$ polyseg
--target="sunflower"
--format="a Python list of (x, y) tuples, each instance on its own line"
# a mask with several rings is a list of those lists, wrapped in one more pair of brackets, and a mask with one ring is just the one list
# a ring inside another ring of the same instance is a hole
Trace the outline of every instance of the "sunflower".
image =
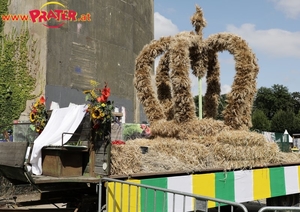
[(91, 102), (88, 106), (87, 112), (90, 114), (90, 118), (93, 124), (93, 128), (99, 136), (100, 135), (105, 135), (109, 130), (106, 125), (112, 120), (111, 112), (114, 110), (113, 103), (107, 100), (110, 95), (110, 88), (107, 87), (107, 83), (105, 83), (105, 85), (103, 89), (98, 88), (99, 83), (93, 80), (89, 81), (91, 82), (92, 89), (84, 91), (83, 92), (86, 96), (85, 100)]
[(45, 100), (46, 99), (42, 96), (32, 105), (30, 114), (29, 115), (29, 119), (32, 124), (32, 126), (31, 128), (37, 132), (40, 133), (42, 132), (47, 123), (48, 117), (46, 109)]
[(92, 118), (97, 119), (101, 118), (101, 113), (102, 113), (100, 109), (99, 108), (95, 108), (95, 106), (92, 111)]
[(31, 122), (35, 122), (36, 121), (36, 117), (34, 116), (36, 116), (34, 112), (30, 112), (30, 117), (29, 115), (30, 121)]
[(40, 124), (43, 128), (44, 128), (46, 124), (46, 120), (43, 119)]
[(101, 111), (100, 116), (102, 119), (105, 115), (105, 113), (103, 112), (102, 113)]

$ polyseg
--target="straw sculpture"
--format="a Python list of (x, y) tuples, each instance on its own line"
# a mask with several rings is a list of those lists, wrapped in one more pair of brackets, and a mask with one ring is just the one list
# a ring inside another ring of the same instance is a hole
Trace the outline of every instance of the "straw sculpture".
[[(144, 47), (136, 59), (134, 82), (138, 97), (143, 107), (151, 127), (151, 139), (139, 139), (127, 141), (126, 145), (118, 146), (113, 145), (111, 154), (112, 158), (111, 174), (129, 175), (133, 173), (141, 173), (175, 171), (193, 172), (213, 168), (233, 169), (250, 168), (260, 166), (266, 166), (271, 163), (300, 160), (298, 155), (281, 154), (276, 143), (267, 142), (263, 135), (248, 130), (251, 126), (251, 110), (256, 89), (256, 79), (259, 69), (255, 56), (245, 41), (239, 36), (228, 33), (219, 33), (211, 35), (207, 39), (203, 39), (203, 29), (206, 25), (201, 8), (196, 5), (196, 12), (191, 18), (192, 25), (196, 28), (194, 32), (181, 32), (174, 36), (162, 37), (157, 40), (153, 40)], [(232, 90), (227, 96), (227, 106), (223, 112), (224, 121), (215, 120), (220, 96), (220, 68), (218, 60), (218, 52), (227, 51), (234, 56), (236, 73), (232, 86)], [(204, 117), (201, 121), (196, 117), (195, 108), (191, 91), (191, 80), (189, 76), (190, 68), (195, 76), (203, 78), (206, 74), (207, 88), (205, 96)], [(152, 69), (154, 60), (161, 55), (156, 71), (156, 91), (152, 84)], [(140, 146), (146, 146), (150, 149), (147, 154), (141, 154)]]

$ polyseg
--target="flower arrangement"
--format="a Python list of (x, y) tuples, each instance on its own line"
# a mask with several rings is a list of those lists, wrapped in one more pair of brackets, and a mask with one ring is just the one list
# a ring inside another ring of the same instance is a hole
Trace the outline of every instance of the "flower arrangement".
[(29, 115), (30, 122), (32, 123), (31, 128), (33, 130), (40, 134), (42, 132), (46, 125), (48, 120), (48, 116), (45, 103), (45, 99), (43, 96), (39, 98), (41, 99), (36, 100), (35, 104), (32, 105), (30, 114)]
[(120, 140), (115, 140), (111, 142), (113, 145), (121, 145), (126, 144), (124, 141)]
[(149, 125), (144, 123), (142, 124), (140, 124), (141, 130), (142, 128), (142, 134), (141, 132), (142, 137), (146, 137), (147, 138), (151, 136), (151, 129)]
[(91, 90), (87, 90), (83, 92), (86, 96), (86, 101), (89, 101), (90, 103), (88, 106), (87, 110), (90, 114), (91, 119), (93, 124), (93, 127), (100, 136), (105, 135), (106, 128), (107, 124), (110, 124), (113, 118), (112, 116), (112, 112), (114, 108), (112, 102), (108, 101), (108, 97), (110, 96), (110, 89), (107, 85), (107, 83), (105, 83), (105, 85), (103, 89), (98, 89), (99, 83), (93, 80), (92, 79), (90, 83), (93, 88)]

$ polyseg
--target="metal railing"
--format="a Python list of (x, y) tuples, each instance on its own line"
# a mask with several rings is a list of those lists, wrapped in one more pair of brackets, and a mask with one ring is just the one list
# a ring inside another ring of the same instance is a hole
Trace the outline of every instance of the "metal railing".
[[(221, 206), (228, 205), (232, 212), (236, 208), (240, 208), (243, 212), (248, 212), (247, 208), (242, 204), (230, 201), (183, 192), (151, 186), (141, 184), (104, 177), (100, 179), (99, 187), (98, 210), (99, 212), (103, 211), (112, 212), (136, 212), (140, 211), (147, 212), (163, 212), (167, 211), (176, 212), (195, 212), (197, 211), (208, 212), (208, 202), (211, 201), (216, 203), (216, 207), (219, 212), (221, 211)], [(105, 193), (102, 189), (106, 189)], [(103, 198), (104, 193), (106, 198)], [(105, 203), (103, 204), (104, 199), (105, 199)], [(104, 210), (105, 206), (107, 210)]]
[(296, 207), (280, 206), (266, 206), (261, 208), (260, 208), (258, 212), (271, 211), (276, 211), (274, 212), (279, 211), (300, 211), (300, 207)]

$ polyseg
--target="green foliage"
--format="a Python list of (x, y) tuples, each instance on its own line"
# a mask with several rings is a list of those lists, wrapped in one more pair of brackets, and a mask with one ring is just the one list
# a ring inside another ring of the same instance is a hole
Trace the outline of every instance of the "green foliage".
[[(265, 125), (262, 123), (266, 123), (266, 120), (261, 119), (257, 117), (257, 114), (255, 114), (255, 111), (262, 111), (270, 122), (271, 123), (269, 131), (276, 132), (282, 132), (286, 129), (291, 133), (300, 133), (300, 116), (296, 115), (300, 110), (300, 92), (289, 93), (288, 88), (282, 85), (275, 84), (270, 88), (263, 87), (259, 88), (254, 101), (252, 119), (253, 129), (257, 129), (261, 131), (265, 131)], [(258, 115), (262, 117), (262, 114)]]
[(296, 131), (295, 130), (294, 124), (296, 121), (297, 120), (293, 111), (288, 111), (278, 110), (272, 119), (271, 124), (271, 131), (274, 132), (278, 132), (283, 133), (286, 128), (289, 133)]
[(0, 0), (0, 39), (2, 39), (3, 35), (2, 35), (4, 27), (4, 21), (2, 21), (1, 15), (5, 15), (3, 14), (7, 15), (8, 13), (8, 8), (7, 3), (8, 5), (8, 0)]
[(140, 136), (142, 132), (142, 130), (139, 124), (127, 124), (125, 125), (124, 126), (123, 134), (123, 138), (126, 142), (126, 140), (133, 139), (137, 137), (141, 137)]
[(293, 103), (294, 113), (297, 114), (299, 113), (300, 109), (300, 92), (294, 92), (290, 95), (292, 95)]
[(26, 101), (35, 97), (31, 93), (34, 91), (36, 83), (36, 79), (32, 76), (28, 64), (35, 56), (34, 42), (30, 53), (28, 47), (29, 35), (28, 30), (24, 29), (17, 34), (14, 30), (11, 34), (3, 36), (0, 40), (0, 109), (0, 121), (1, 125), (6, 125), (12, 123), (13, 119), (18, 119), (20, 115), (25, 109), (26, 105)]
[(293, 101), (292, 96), (289, 92), (287, 87), (280, 85), (275, 84), (270, 88), (262, 87), (258, 89), (254, 102), (254, 109), (258, 109), (264, 112), (264, 114), (269, 118), (267, 119), (271, 120), (277, 111), (282, 110), (284, 111), (293, 110)]
[(269, 131), (270, 129), (270, 122), (267, 117), (264, 113), (264, 112), (258, 109), (254, 111), (252, 115), (252, 126), (251, 130), (262, 131)]

